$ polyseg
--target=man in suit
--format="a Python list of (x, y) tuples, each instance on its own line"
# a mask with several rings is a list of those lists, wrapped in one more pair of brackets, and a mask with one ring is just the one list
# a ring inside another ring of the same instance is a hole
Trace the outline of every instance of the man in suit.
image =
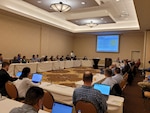
[(2, 69), (0, 71), (0, 93), (4, 96), (8, 95), (7, 94), (5, 87), (5, 83), (8, 81), (14, 81), (18, 79), (16, 78), (14, 78), (10, 76), (7, 72), (9, 68), (9, 63), (7, 62), (3, 62), (2, 65)]

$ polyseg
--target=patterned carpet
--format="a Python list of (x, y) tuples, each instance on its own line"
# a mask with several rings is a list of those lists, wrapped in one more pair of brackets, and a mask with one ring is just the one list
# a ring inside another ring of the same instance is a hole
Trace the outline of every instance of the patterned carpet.
[(49, 82), (52, 83), (64, 85), (68, 86), (75, 87), (75, 82), (81, 80), (82, 80), (83, 73), (86, 71), (89, 71), (93, 73), (94, 74), (98, 73), (101, 71), (98, 69), (89, 68), (85, 67), (80, 67), (82, 68), (71, 68), (62, 70), (58, 70), (45, 72), (41, 73), (45, 76), (43, 76), (43, 81)]

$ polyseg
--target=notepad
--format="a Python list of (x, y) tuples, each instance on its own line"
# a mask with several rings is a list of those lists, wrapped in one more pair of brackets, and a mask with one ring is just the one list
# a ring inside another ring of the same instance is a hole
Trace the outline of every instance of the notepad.
[(73, 107), (73, 106), (65, 104), (60, 103), (58, 102), (54, 102), (52, 109), (52, 112), (50, 113), (72, 113)]

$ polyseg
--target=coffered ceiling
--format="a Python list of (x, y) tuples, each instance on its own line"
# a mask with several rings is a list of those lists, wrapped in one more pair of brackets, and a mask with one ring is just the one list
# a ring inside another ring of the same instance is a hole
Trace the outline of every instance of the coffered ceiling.
[[(0, 8), (8, 11), (37, 21), (63, 29), (74, 33), (85, 32), (94, 32), (117, 31), (134, 30), (138, 30), (140, 29), (139, 24), (137, 17), (133, 0), (0, 0)], [(60, 3), (58, 2), (62, 2), (71, 6), (71, 10), (67, 12), (56, 12), (52, 9), (50, 7), (51, 4), (56, 3)], [(96, 26), (94, 27), (90, 27), (86, 25), (90, 23), (91, 22), (96, 24)]]

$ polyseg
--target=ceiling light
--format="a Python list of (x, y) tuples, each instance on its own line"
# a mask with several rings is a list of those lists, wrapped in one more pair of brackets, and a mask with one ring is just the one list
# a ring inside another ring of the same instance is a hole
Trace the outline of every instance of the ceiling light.
[(66, 12), (70, 10), (71, 8), (71, 6), (66, 4), (64, 4), (61, 2), (57, 3), (55, 3), (50, 5), (51, 8), (56, 11), (61, 12)]
[(41, 3), (43, 1), (39, 0), (37, 2), (37, 3)]
[(116, 2), (119, 2), (121, 0), (116, 0)]
[(86, 24), (87, 26), (91, 28), (97, 26), (98, 24), (92, 22), (94, 21), (91, 21), (91, 22)]
[(80, 3), (83, 5), (85, 5), (85, 2), (83, 1)]

